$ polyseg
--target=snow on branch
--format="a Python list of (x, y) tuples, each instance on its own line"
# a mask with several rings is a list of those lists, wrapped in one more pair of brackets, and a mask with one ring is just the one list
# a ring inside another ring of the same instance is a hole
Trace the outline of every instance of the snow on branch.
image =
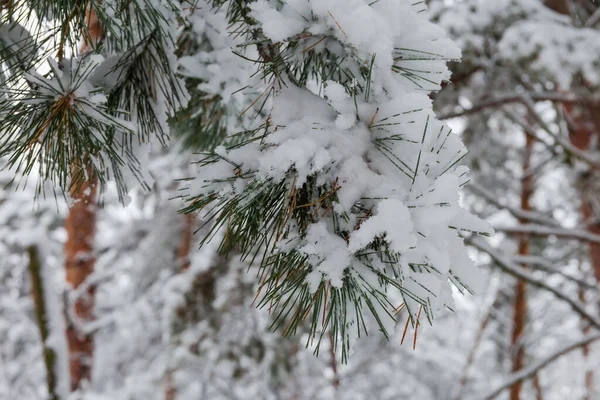
[(510, 93), (496, 93), (490, 98), (485, 98), (475, 102), (471, 107), (448, 113), (441, 114), (437, 117), (442, 120), (465, 116), (487, 110), (514, 103), (524, 103), (528, 98), (534, 101), (549, 101), (557, 103), (573, 104), (571, 103), (594, 105), (600, 104), (600, 95), (596, 94), (569, 92), (565, 93), (559, 92), (532, 92)]
[(523, 369), (516, 373), (508, 377), (506, 381), (493, 390), (488, 394), (482, 397), (481, 400), (492, 400), (505, 390), (517, 383), (530, 378), (536, 374), (540, 370), (558, 359), (562, 356), (572, 351), (582, 347), (590, 343), (600, 339), (600, 332), (595, 332), (585, 336), (579, 340), (564, 347), (532, 365)]
[(514, 207), (499, 200), (497, 195), (481, 185), (471, 182), (468, 187), (469, 190), (480, 196), (501, 210), (507, 210), (515, 217), (521, 220), (531, 221), (540, 224), (555, 227), (559, 227), (559, 222), (540, 213), (533, 211), (527, 211), (520, 208)]
[[(198, 177), (190, 183), (187, 212), (202, 212), (212, 233), (202, 242), (206, 243), (219, 228), (225, 231), (220, 247), (224, 253), (239, 248), (244, 258), (258, 263), (262, 283), (257, 298), (259, 306), (268, 307), (275, 315), (274, 327), (281, 327), (286, 335), (294, 334), (304, 319), (310, 321), (310, 338), (321, 337), (330, 326), (337, 341), (341, 340), (343, 360), (351, 341), (369, 331), (369, 317), (386, 336), (394, 326), (394, 310), (404, 304), (415, 324), (419, 311), (431, 323), (437, 310), (452, 303), (449, 281), (461, 290), (476, 291), (479, 279), (458, 231), (492, 234), (489, 226), (460, 207), (458, 192), (468, 180), (466, 167), (459, 165), (467, 152), (457, 135), (435, 117), (428, 94), (451, 77), (446, 62), (460, 58), (460, 50), (445, 35), (444, 31), (428, 20), (422, 5), (404, 1), (333, 0), (324, 2), (259, 0), (251, 3), (218, 1), (219, 5), (229, 4), (230, 24), (246, 41), (237, 47), (256, 49), (258, 72), (266, 82), (264, 90), (253, 102), (268, 116), (260, 127), (237, 134), (238, 142), (218, 147), (199, 161)], [(194, 70), (191, 58), (186, 60), (188, 70)]]
[(524, 264), (546, 272), (559, 275), (570, 281), (575, 283), (583, 288), (596, 292), (600, 291), (596, 282), (592, 280), (588, 281), (582, 278), (577, 277), (567, 273), (562, 270), (564, 266), (556, 266), (554, 262), (544, 257), (532, 255), (527, 256), (523, 255), (514, 255), (511, 260), (517, 264)]
[(549, 227), (541, 225), (531, 224), (523, 224), (516, 226), (494, 226), (494, 229), (498, 232), (503, 232), (509, 234), (526, 234), (534, 236), (555, 236), (564, 239), (571, 239), (600, 244), (600, 235), (595, 234), (586, 230), (562, 228), (558, 227)]
[(478, 249), (488, 254), (497, 264), (500, 269), (517, 278), (524, 280), (533, 285), (551, 293), (561, 300), (565, 302), (578, 314), (596, 328), (600, 330), (600, 320), (585, 309), (585, 305), (574, 299), (560, 290), (550, 285), (543, 280), (536, 277), (531, 272), (524, 269), (515, 264), (511, 259), (495, 249), (484, 240), (475, 236), (471, 236), (465, 240)]

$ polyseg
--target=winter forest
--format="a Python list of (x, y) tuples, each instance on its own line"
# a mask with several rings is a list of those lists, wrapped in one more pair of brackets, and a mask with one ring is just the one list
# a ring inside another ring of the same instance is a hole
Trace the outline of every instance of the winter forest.
[(0, 0), (0, 400), (600, 400), (600, 1), (591, 0)]

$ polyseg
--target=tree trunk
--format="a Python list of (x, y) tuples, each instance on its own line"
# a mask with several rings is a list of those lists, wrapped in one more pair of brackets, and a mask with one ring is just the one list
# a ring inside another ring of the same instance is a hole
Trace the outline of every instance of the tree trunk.
[(47, 341), (50, 335), (49, 318), (47, 308), (45, 301), (44, 284), (43, 280), (42, 267), (37, 248), (34, 246), (28, 247), (29, 263), (29, 271), (31, 279), (31, 288), (37, 324), (40, 332), (44, 361), (46, 372), (46, 377), (49, 400), (60, 400), (57, 390), (58, 381), (56, 373), (56, 351), (47, 345)]
[[(65, 226), (67, 233), (67, 240), (65, 246), (65, 257), (66, 279), (71, 288), (76, 289), (93, 273), (95, 261), (93, 244), (96, 226), (98, 179), (90, 160), (86, 159), (79, 163), (74, 163), (71, 167), (71, 187), (70, 194), (73, 202), (66, 220)], [(93, 339), (92, 334), (79, 333), (72, 321), (67, 323), (66, 333), (69, 355), (69, 365), (72, 391), (77, 390), (83, 381), (91, 379), (91, 369), (93, 358)], [(93, 315), (95, 288), (90, 284), (89, 287), (75, 299), (73, 306), (74, 316), (83, 321), (89, 321), (93, 319)], [(80, 49), (81, 54), (91, 49), (91, 43), (97, 43), (101, 38), (102, 32), (100, 24), (96, 15), (91, 8), (87, 8), (86, 23), (88, 29), (87, 36)]]
[[(182, 227), (180, 239), (181, 239), (176, 251), (176, 261), (179, 272), (183, 272), (189, 269), (190, 263), (190, 252), (192, 244), (193, 232), (193, 221), (194, 219), (192, 214), (187, 214), (182, 216)], [(175, 400), (176, 394), (176, 390), (173, 384), (173, 369), (169, 368), (165, 373), (164, 394), (165, 392), (164, 400)]]
[[(600, 135), (600, 106), (585, 106), (565, 105), (564, 112), (572, 122), (569, 131), (569, 137), (571, 144), (577, 148), (584, 151), (590, 150), (595, 141)], [(598, 202), (600, 191), (600, 186), (598, 182), (599, 171), (590, 170), (580, 175), (578, 185), (582, 222), (587, 226), (587, 230), (595, 234), (600, 234), (600, 214), (594, 208), (594, 203)], [(588, 250), (589, 259), (595, 279), (600, 284), (600, 243), (588, 243)], [(587, 368), (584, 378), (585, 382), (586, 394), (583, 400), (591, 400), (594, 392), (594, 385), (593, 372)], [(590, 352), (590, 346), (586, 344), (583, 348), (584, 359), (588, 360)], [(585, 292), (580, 288), (579, 293), (579, 299), (585, 304)], [(585, 333), (589, 332), (589, 327), (583, 328)]]
[(546, 6), (557, 12), (561, 14), (567, 15), (571, 15), (570, 14), (569, 0), (546, 0), (545, 2)]
[[(93, 243), (95, 234), (97, 206), (96, 201), (98, 185), (98, 179), (89, 162), (85, 165), (86, 173), (82, 183), (72, 187), (71, 196), (74, 202), (69, 211), (66, 221), (67, 240), (65, 246), (65, 257), (66, 279), (68, 283), (73, 289), (77, 289), (94, 271), (95, 258), (93, 252)], [(80, 332), (70, 320), (67, 325), (66, 333), (69, 353), (69, 364), (71, 380), (71, 390), (76, 391), (84, 380), (90, 380), (93, 355), (93, 335)], [(85, 322), (93, 319), (94, 296), (95, 288), (91, 285), (75, 299), (73, 306), (73, 315), (78, 319)], [(81, 166), (79, 174), (84, 170)]]
[[(516, 373), (524, 367), (525, 353), (525, 349), (522, 342), (527, 314), (526, 282), (523, 280), (517, 280), (515, 287), (515, 298), (513, 316), (513, 328), (511, 340), (512, 349), (514, 353), (513, 358), (512, 372)], [(530, 199), (533, 192), (533, 186), (534, 180), (530, 170), (531, 162), (531, 157), (534, 140), (530, 135), (526, 135), (526, 143), (523, 156), (521, 190), (520, 204), (523, 211), (531, 211)], [(526, 234), (522, 234), (519, 239), (518, 248), (518, 253), (521, 257), (529, 254), (529, 238)], [(520, 400), (520, 395), (522, 386), (522, 382), (516, 382), (510, 389), (510, 400)], [(525, 268), (527, 267), (524, 263), (521, 267)], [(523, 224), (527, 221), (519, 221)]]
[[(592, 400), (592, 396), (594, 391), (593, 376), (593, 371), (589, 368), (590, 354), (590, 345), (589, 343), (582, 346), (582, 350), (584, 359), (584, 363), (586, 364), (586, 370), (584, 379), (585, 383), (585, 394), (583, 400)], [(580, 287), (578, 293), (578, 297), (582, 304), (586, 303), (585, 293), (584, 289)], [(587, 324), (582, 326), (583, 335), (586, 335), (590, 333), (591, 327)]]
[(179, 245), (176, 251), (176, 258), (179, 271), (183, 272), (189, 269), (190, 263), (190, 252), (192, 244), (193, 234), (193, 224), (194, 218), (192, 214), (187, 214), (183, 216), (181, 236), (181, 240)]
[(544, 400), (543, 396), (543, 392), (540, 381), (539, 380), (539, 375), (540, 374), (536, 373), (533, 378), (533, 384), (535, 391), (535, 400)]
[[(595, 234), (600, 234), (600, 222), (596, 222), (599, 217), (595, 214), (592, 203), (593, 199), (589, 198), (594, 195), (595, 189), (593, 186), (593, 182), (584, 182), (580, 190), (581, 206), (582, 218), (584, 222), (589, 223), (588, 230)], [(600, 244), (596, 243), (589, 243), (589, 257), (595, 278), (600, 283)]]
[[(600, 217), (594, 209), (594, 202), (598, 200), (598, 193), (599, 184), (594, 180), (598, 179), (598, 171), (589, 171), (580, 176), (578, 184), (582, 222), (587, 225), (587, 230), (595, 234), (600, 234)], [(600, 131), (600, 123), (597, 119), (600, 115), (600, 107), (590, 107), (588, 111), (588, 115), (597, 116), (590, 121), (583, 118), (581, 114), (576, 114), (577, 111), (570, 108), (565, 107), (566, 113), (571, 116), (575, 114), (574, 122), (574, 126), (570, 129), (569, 134), (570, 140), (573, 145), (581, 150), (588, 150), (593, 141), (593, 137), (598, 135)], [(590, 242), (588, 245), (588, 252), (590, 264), (596, 281), (600, 284), (600, 244)], [(585, 383), (586, 393), (583, 400), (591, 400), (594, 392), (594, 383), (593, 372), (587, 367), (584, 379)], [(583, 354), (585, 361), (589, 360), (590, 350), (590, 344), (583, 346)], [(579, 292), (579, 298), (584, 305), (585, 303), (585, 296), (584, 292), (580, 287)], [(583, 328), (585, 334), (589, 332), (589, 326)], [(596, 128), (591, 131), (590, 127)]]

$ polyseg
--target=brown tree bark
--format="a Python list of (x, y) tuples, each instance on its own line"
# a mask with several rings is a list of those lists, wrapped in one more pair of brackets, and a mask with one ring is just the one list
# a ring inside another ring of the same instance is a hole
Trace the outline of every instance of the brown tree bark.
[(539, 375), (536, 373), (533, 378), (533, 386), (535, 390), (535, 399), (538, 400), (543, 400), (543, 392), (540, 381), (539, 380)]
[(187, 214), (183, 216), (181, 236), (181, 240), (179, 245), (176, 251), (177, 263), (180, 272), (183, 272), (189, 269), (190, 263), (190, 252), (192, 244), (193, 234), (193, 224), (194, 218), (192, 214)]
[(87, 32), (84, 32), (84, 37), (82, 46), (80, 50), (80, 54), (90, 50), (99, 43), (102, 38), (102, 27), (98, 18), (92, 7), (91, 6), (87, 8), (86, 13), (85, 20), (87, 28)]
[[(93, 242), (95, 234), (96, 223), (98, 178), (90, 164), (86, 162), (85, 166), (73, 167), (77, 172), (73, 175), (82, 174), (85, 168), (86, 172), (81, 184), (74, 186), (71, 191), (71, 196), (74, 202), (67, 217), (65, 225), (67, 233), (67, 240), (65, 246), (65, 258), (66, 280), (73, 289), (77, 289), (94, 271), (95, 258), (93, 254)], [(93, 356), (93, 335), (81, 333), (71, 321), (67, 326), (66, 334), (69, 353), (69, 363), (72, 392), (78, 389), (83, 381), (91, 379), (91, 367)], [(89, 321), (93, 319), (94, 296), (95, 289), (91, 284), (72, 304), (74, 316), (83, 321)]]
[(168, 370), (165, 376), (165, 400), (175, 400), (176, 393), (176, 389), (173, 385), (173, 372), (172, 370)]
[[(571, 123), (569, 133), (570, 142), (581, 151), (589, 150), (596, 138), (600, 137), (600, 107), (589, 106), (585, 107), (570, 105), (565, 105), (564, 110)], [(598, 201), (600, 186), (597, 181), (600, 171), (588, 171), (582, 174), (577, 182), (579, 193), (582, 222), (587, 226), (587, 230), (595, 234), (600, 234), (600, 217), (594, 209), (594, 202)], [(600, 283), (600, 244), (591, 242), (587, 244), (589, 259), (596, 282)], [(591, 400), (594, 390), (594, 378), (592, 370), (587, 370), (584, 377), (586, 392), (584, 400)], [(588, 360), (590, 353), (590, 345), (588, 344), (582, 347), (584, 358)], [(579, 299), (585, 304), (585, 292), (580, 288), (579, 293)], [(589, 332), (589, 326), (583, 328), (585, 334)]]
[(568, 15), (570, 14), (569, 0), (546, 0), (545, 2), (546, 6), (557, 12), (561, 14)]
[[(596, 138), (600, 137), (600, 107), (585, 107), (572, 105), (563, 107), (566, 114), (572, 122), (569, 132), (569, 137), (572, 144), (580, 150), (589, 150)], [(600, 234), (600, 217), (594, 209), (594, 202), (598, 201), (600, 186), (597, 181), (599, 177), (599, 171), (588, 171), (580, 176), (578, 184), (582, 221), (587, 226), (587, 230), (595, 234)], [(595, 280), (600, 283), (600, 243), (588, 243), (588, 254)], [(584, 378), (586, 393), (584, 400), (591, 400), (594, 392), (594, 378), (592, 370), (587, 370)], [(582, 347), (584, 359), (588, 359), (590, 355), (590, 345), (588, 344)], [(585, 304), (585, 292), (580, 288), (579, 293), (580, 301)], [(591, 327), (587, 326), (583, 328), (584, 333), (588, 333)]]
[[(511, 339), (511, 343), (514, 354), (513, 359), (512, 372), (516, 373), (524, 367), (525, 355), (525, 348), (521, 342), (523, 337), (526, 322), (527, 314), (526, 282), (523, 280), (518, 280), (515, 285), (515, 299), (513, 313), (513, 329)], [(533, 148), (534, 139), (530, 135), (526, 135), (526, 142), (524, 150), (522, 166), (522, 172), (520, 204), (522, 210), (527, 211), (531, 211), (530, 199), (533, 192), (534, 178), (530, 172), (531, 162), (531, 156)], [(524, 256), (529, 254), (529, 237), (524, 233), (519, 239), (518, 248), (518, 255)], [(520, 400), (520, 395), (522, 386), (522, 382), (516, 382), (510, 389), (510, 400)], [(527, 269), (527, 265), (523, 264), (522, 267)], [(525, 223), (528, 221), (520, 221), (520, 223)]]

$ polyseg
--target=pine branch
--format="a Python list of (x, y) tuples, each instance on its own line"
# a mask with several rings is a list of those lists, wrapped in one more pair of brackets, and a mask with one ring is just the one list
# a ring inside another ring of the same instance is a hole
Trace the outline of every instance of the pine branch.
[[(38, 192), (44, 180), (54, 181), (64, 190), (82, 184), (71, 172), (71, 163), (88, 156), (92, 159), (95, 172), (102, 184), (109, 180), (115, 180), (122, 200), (128, 188), (130, 175), (144, 186), (144, 168), (137, 156), (139, 145), (155, 137), (164, 145), (168, 134), (167, 118), (187, 102), (187, 95), (176, 73), (175, 40), (171, 20), (177, 18), (178, 4), (167, 2), (156, 4), (147, 0), (135, 0), (131, 2), (60, 1), (37, 0), (26, 3), (19, 2), (11, 7), (9, 13), (3, 14), (2, 35), (0, 42), (0, 61), (11, 66), (7, 78), (0, 76), (2, 94), (5, 99), (0, 104), (0, 156), (9, 156), (9, 167), (27, 175), (36, 167), (39, 172)], [(18, 21), (27, 22), (35, 14), (39, 19), (32, 33), (23, 30)], [(79, 56), (75, 48), (83, 40), (84, 47)], [(58, 62), (51, 58), (44, 60), (51, 53), (58, 53)], [(85, 20), (92, 16), (96, 22), (88, 27)], [(57, 44), (52, 39), (54, 30), (58, 34)], [(48, 65), (51, 71), (41, 73)]]
[[(458, 165), (467, 153), (454, 134), (432, 116), (430, 100), (424, 92), (437, 89), (448, 74), (446, 62), (459, 56), (452, 44), (443, 40), (423, 41), (423, 48), (390, 36), (390, 54), (378, 54), (363, 41), (354, 42), (339, 13), (315, 7), (308, 15), (288, 10), (298, 17), (298, 29), (281, 35), (271, 29), (271, 23), (288, 5), (275, 2), (217, 1), (212, 5), (226, 8), (232, 33), (245, 39), (240, 48), (258, 53), (251, 61), (257, 64), (257, 74), (265, 83), (265, 89), (242, 114), (260, 102), (272, 101), (272, 111), (258, 128), (245, 131), (241, 142), (229, 143), (203, 155), (197, 166), (210, 178), (192, 180), (185, 213), (201, 213), (209, 232), (200, 244), (204, 244), (223, 231), (218, 249), (225, 254), (236, 248), (245, 260), (257, 267), (261, 282), (255, 303), (274, 312), (273, 329), (282, 328), (284, 336), (296, 334), (305, 323), (309, 326), (308, 345), (316, 341), (316, 353), (324, 334), (331, 328), (335, 347), (340, 343), (343, 363), (347, 360), (349, 338), (367, 334), (366, 312), (386, 337), (395, 322), (389, 292), (396, 292), (403, 300), (414, 325), (421, 309), (425, 320), (431, 322), (441, 300), (436, 290), (430, 290), (427, 279), (451, 280), (459, 289), (471, 290), (472, 281), (461, 264), (471, 262), (463, 249), (453, 254), (452, 266), (419, 247), (420, 236), (426, 243), (428, 230), (412, 232), (413, 221), (426, 209), (453, 209), (459, 205), (447, 196), (442, 182), (447, 178), (452, 187), (466, 183), (465, 172)], [(489, 227), (470, 218), (471, 227), (458, 218), (439, 227), (456, 246), (463, 245), (456, 231), (462, 229), (486, 233)], [(404, 13), (420, 19), (421, 5), (407, 6)], [(368, 187), (367, 180), (386, 182), (383, 192)], [(324, 25), (319, 34), (311, 34), (310, 25)], [(407, 232), (395, 232), (403, 219)], [(381, 12), (376, 2), (370, 4), (374, 14)], [(314, 83), (317, 96), (306, 88)]]

